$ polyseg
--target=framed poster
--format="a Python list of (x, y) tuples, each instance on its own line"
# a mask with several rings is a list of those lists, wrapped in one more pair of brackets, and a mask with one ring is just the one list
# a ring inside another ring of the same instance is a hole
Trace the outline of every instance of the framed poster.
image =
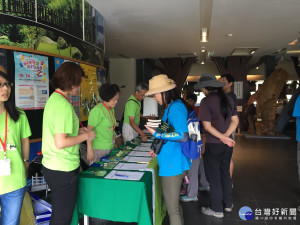
[(49, 97), (49, 82), (48, 61), (48, 57), (44, 56), (26, 53), (20, 52), (14, 52), (15, 70), (15, 94), (16, 106), (21, 108), (24, 110), (28, 110), (43, 109)]

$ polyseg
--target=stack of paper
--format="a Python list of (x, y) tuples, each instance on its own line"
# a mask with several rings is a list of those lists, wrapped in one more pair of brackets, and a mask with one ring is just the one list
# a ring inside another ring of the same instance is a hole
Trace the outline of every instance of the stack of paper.
[(147, 126), (154, 128), (160, 127), (158, 126), (161, 124), (161, 120), (156, 120), (148, 119)]

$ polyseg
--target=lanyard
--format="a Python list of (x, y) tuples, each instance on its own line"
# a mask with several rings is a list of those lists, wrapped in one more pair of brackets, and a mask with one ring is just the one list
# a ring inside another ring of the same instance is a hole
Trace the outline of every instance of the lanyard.
[[(60, 94), (61, 95), (71, 104), (67, 97), (62, 93), (58, 91), (55, 90), (54, 92)], [(79, 117), (78, 119), (80, 124), (83, 129), (84, 127), (80, 120), (79, 121)]]
[(7, 135), (7, 111), (6, 109), (5, 120), (5, 137), (4, 144), (1, 138), (0, 137), (0, 141), (2, 145), (4, 152), (4, 159), (6, 159), (6, 149)]
[(110, 111), (106, 105), (105, 105), (103, 101), (102, 103), (108, 111), (111, 119), (111, 121), (113, 124), (113, 130), (115, 130), (115, 124), (114, 115), (112, 115)]

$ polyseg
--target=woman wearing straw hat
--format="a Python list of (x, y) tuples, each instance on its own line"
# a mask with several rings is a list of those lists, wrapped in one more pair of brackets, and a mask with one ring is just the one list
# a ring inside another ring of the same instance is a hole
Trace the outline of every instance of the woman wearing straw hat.
[(149, 90), (146, 94), (146, 96), (153, 95), (156, 101), (166, 109), (162, 120), (174, 127), (175, 132), (171, 133), (159, 133), (147, 126), (145, 126), (155, 138), (168, 141), (163, 145), (159, 154), (157, 156), (152, 149), (149, 154), (153, 157), (157, 157), (159, 168), (159, 176), (161, 176), (163, 193), (170, 220), (171, 225), (184, 225), (182, 211), (179, 200), (181, 187), (186, 171), (189, 170), (191, 162), (183, 155), (179, 141), (180, 142), (185, 142), (188, 137), (188, 132), (187, 119), (188, 115), (185, 101), (181, 101), (179, 92), (175, 89), (176, 85), (175, 82), (167, 77), (167, 75), (162, 74), (153, 77), (149, 82)]
[(232, 190), (232, 183), (229, 172), (229, 168), (233, 150), (235, 143), (231, 136), (231, 135), (236, 128), (239, 121), (235, 102), (223, 92), (222, 87), (226, 84), (222, 82), (218, 82), (213, 74), (203, 74), (199, 80), (199, 83), (194, 86), (194, 88), (203, 92), (207, 96), (200, 102), (199, 119), (207, 132), (204, 157), (203, 155), (206, 175), (210, 184), (210, 207), (201, 209), (202, 213), (219, 218), (224, 218), (223, 207), (225, 212), (231, 212), (233, 207)]

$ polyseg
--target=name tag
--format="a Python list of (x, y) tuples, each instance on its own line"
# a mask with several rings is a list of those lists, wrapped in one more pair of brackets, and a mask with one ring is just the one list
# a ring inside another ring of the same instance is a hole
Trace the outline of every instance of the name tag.
[(6, 176), (11, 174), (11, 166), (10, 159), (3, 159), (5, 160), (0, 160), (0, 176)]

